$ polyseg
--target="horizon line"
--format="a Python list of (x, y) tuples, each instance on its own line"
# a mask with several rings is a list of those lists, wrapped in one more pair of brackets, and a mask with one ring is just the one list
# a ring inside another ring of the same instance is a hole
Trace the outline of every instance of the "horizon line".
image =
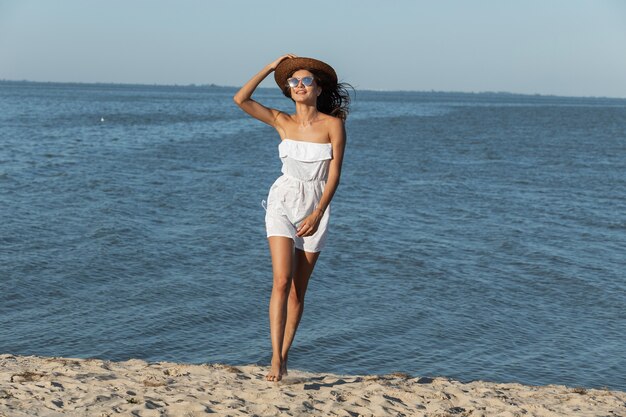
[[(626, 100), (626, 97), (608, 96), (599, 96), (593, 95), (589, 96), (534, 93), (519, 93), (507, 91), (465, 91), (443, 90), (408, 90), (386, 89), (370, 89), (366, 88), (357, 90), (355, 87), (355, 91), (390, 93), (427, 93), (450, 94), (485, 95), (505, 95), (518, 96), (539, 97), (562, 98), (598, 99), (619, 100)], [(172, 87), (195, 88), (241, 88), (241, 86), (220, 85), (213, 83), (205, 83), (201, 84), (195, 83), (180, 84), (176, 83), (172, 84), (150, 83), (120, 82), (80, 81), (41, 81), (24, 79), (18, 80), (1, 78), (0, 82), (13, 83), (54, 84), (89, 85), (137, 86), (156, 87)], [(270, 90), (276, 87), (259, 87), (256, 89)]]

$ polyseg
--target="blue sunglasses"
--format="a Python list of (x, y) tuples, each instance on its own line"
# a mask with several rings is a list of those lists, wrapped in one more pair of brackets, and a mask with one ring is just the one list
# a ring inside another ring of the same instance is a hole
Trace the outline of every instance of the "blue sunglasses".
[(295, 78), (297, 77), (292, 77), (286, 80), (289, 86), (289, 87), (294, 88), (298, 86), (300, 82), (306, 87), (308, 87), (312, 85), (314, 80), (314, 77), (310, 76), (304, 76), (306, 77)]

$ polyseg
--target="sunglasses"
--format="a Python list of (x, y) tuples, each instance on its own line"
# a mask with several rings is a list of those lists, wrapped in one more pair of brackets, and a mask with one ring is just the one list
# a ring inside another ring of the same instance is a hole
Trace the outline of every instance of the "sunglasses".
[(298, 86), (300, 82), (301, 81), (304, 86), (308, 87), (312, 85), (314, 80), (314, 77), (310, 76), (306, 76), (300, 78), (292, 77), (286, 80), (289, 86), (289, 87), (294, 88)]

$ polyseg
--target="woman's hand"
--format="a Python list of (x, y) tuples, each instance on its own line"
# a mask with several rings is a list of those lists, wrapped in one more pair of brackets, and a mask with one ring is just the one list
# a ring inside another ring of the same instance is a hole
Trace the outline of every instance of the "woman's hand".
[(287, 54), (280, 57), (273, 62), (269, 65), (272, 71), (276, 69), (276, 68), (283, 60), (297, 57), (296, 55), (292, 54)]
[(284, 60), (296, 57), (294, 54), (287, 54), (280, 57), (273, 62), (267, 65), (258, 73), (254, 76), (234, 95), (233, 100), (240, 108), (253, 117), (271, 126), (276, 126), (277, 117), (280, 115), (280, 111), (265, 106), (251, 99), (253, 93), (260, 83)]
[(297, 230), (297, 236), (300, 237), (311, 236), (316, 232), (318, 228), (323, 215), (322, 211), (316, 210), (304, 219), (301, 223)]

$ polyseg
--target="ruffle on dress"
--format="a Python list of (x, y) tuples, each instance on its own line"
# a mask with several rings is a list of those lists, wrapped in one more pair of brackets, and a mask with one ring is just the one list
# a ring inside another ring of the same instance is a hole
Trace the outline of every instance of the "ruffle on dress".
[(284, 158), (289, 157), (296, 160), (304, 162), (313, 162), (332, 159), (332, 145), (329, 143), (320, 143), (294, 140), (285, 138), (279, 145), (279, 154), (280, 158)]

